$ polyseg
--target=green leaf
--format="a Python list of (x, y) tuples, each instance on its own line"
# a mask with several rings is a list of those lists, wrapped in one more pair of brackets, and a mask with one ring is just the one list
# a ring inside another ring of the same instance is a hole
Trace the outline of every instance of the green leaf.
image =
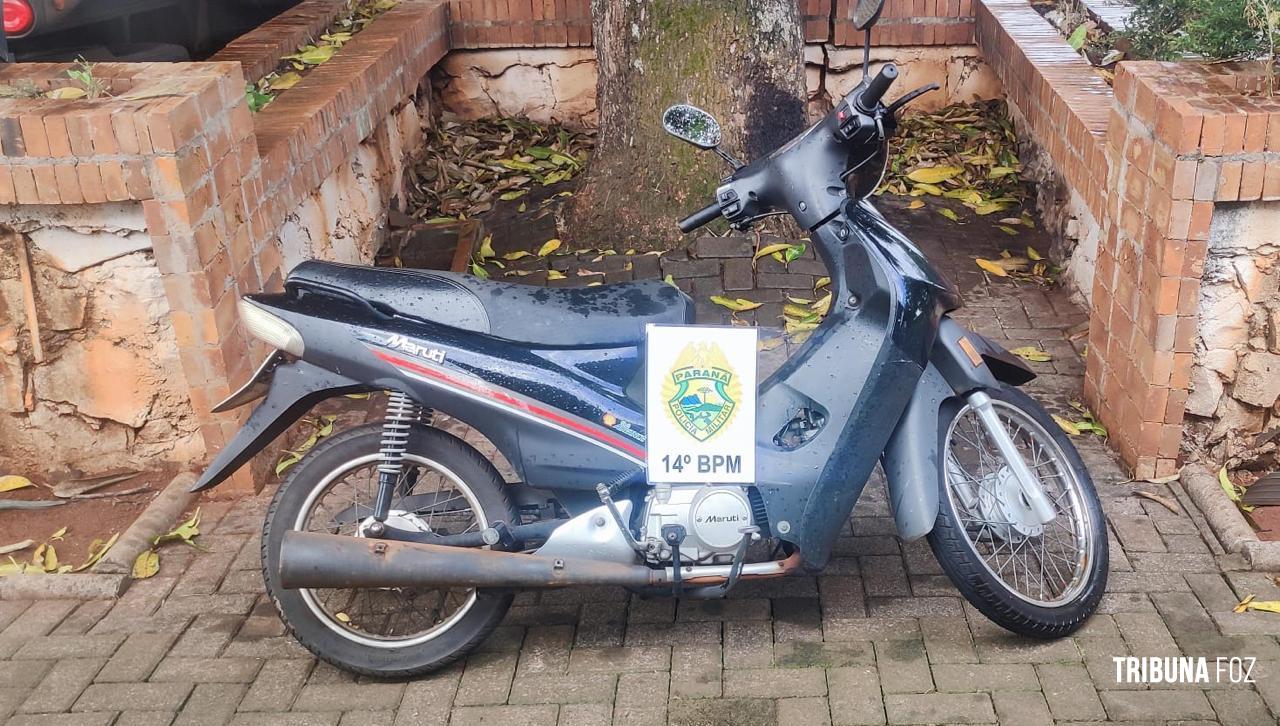
[(499, 195), (499, 199), (505, 201), (509, 201), (517, 199), (527, 194), (529, 190), (519, 190), (517, 191), (511, 191)]
[(792, 245), (788, 243), (775, 243), (759, 249), (753, 257), (753, 260), (758, 260), (763, 257), (788, 250)]
[(475, 276), (483, 279), (487, 279), (491, 276), (481, 265), (474, 261), (470, 262), (470, 272)]
[(710, 296), (711, 302), (736, 312), (749, 311), (760, 307), (762, 303), (740, 298), (733, 299), (722, 296)]
[(801, 257), (806, 252), (806, 245), (803, 243), (799, 243), (788, 247), (784, 254), (784, 259), (787, 264)]
[(539, 249), (537, 253), (538, 257), (546, 257), (561, 247), (562, 243), (560, 239), (551, 239), (544, 243)]
[(1073, 50), (1080, 51), (1086, 42), (1089, 29), (1089, 23), (1082, 23), (1067, 37), (1067, 43)]
[(954, 222), (959, 222), (960, 220), (957, 214), (953, 210), (944, 207), (938, 210), (939, 214), (945, 217)]

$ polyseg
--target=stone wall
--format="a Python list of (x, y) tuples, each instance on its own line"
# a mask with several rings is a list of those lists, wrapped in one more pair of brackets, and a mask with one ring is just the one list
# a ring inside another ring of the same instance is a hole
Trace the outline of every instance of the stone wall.
[[(235, 304), (243, 294), (280, 288), (289, 266), (310, 257), (369, 263), (378, 246), (388, 207), (402, 191), (405, 161), (422, 141), (418, 83), (447, 50), (447, 17), (441, 4), (404, 0), (351, 40), (333, 60), (317, 68), (258, 115), (249, 113), (244, 94), (246, 68), (267, 67), (250, 59), (190, 64), (98, 64), (94, 75), (108, 84), (109, 97), (74, 101), (21, 99), (0, 101), (0, 204), (19, 204), (11, 221), (30, 233), (36, 273), (36, 318), (61, 318), (83, 306), (87, 313), (79, 329), (52, 330), (48, 355), (39, 356), (7, 314), (0, 317), (0, 350), (16, 352), (20, 367), (7, 358), (3, 385), (8, 415), (0, 427), (0, 457), (38, 456), (41, 465), (79, 461), (88, 451), (198, 462), (233, 437), (248, 409), (213, 415), (212, 406), (245, 380), (266, 351), (242, 329)], [(38, 90), (67, 84), (64, 65), (23, 64), (0, 67), (0, 83), (33, 83)], [(113, 246), (128, 246), (127, 255), (88, 266), (73, 279), (58, 270), (52, 249), (84, 255)], [(267, 453), (222, 492), (262, 485), (272, 460)], [(79, 437), (59, 435), (60, 427), (75, 431), (76, 420), (103, 432), (95, 449), (84, 449)], [(4, 306), (10, 309), (14, 256), (3, 255)], [(261, 44), (264, 53), (276, 53), (279, 38)], [(73, 217), (110, 222), (62, 223), (57, 219)], [(70, 387), (77, 371), (86, 380), (81, 391)], [(307, 2), (299, 12), (316, 13), (318, 2)], [(269, 29), (295, 34), (302, 30), (278, 25)], [(321, 23), (314, 15), (301, 25)]]
[[(596, 114), (596, 62), (592, 48), (567, 47), (472, 50), (453, 50), (432, 71), (433, 84), (444, 110), (466, 119), (500, 116), (523, 116), (542, 123), (559, 123), (578, 128), (595, 126)], [(942, 90), (924, 96), (912, 105), (913, 109), (932, 110), (951, 103), (996, 98), (1002, 94), (1000, 83), (975, 46), (914, 46), (876, 48), (872, 55), (873, 66), (892, 60), (900, 66), (901, 75), (895, 88), (904, 92), (936, 81)], [(862, 50), (810, 44), (806, 49), (806, 79), (810, 98), (838, 98), (861, 82)]]
[(1238, 203), (1219, 205), (1214, 215), (1200, 291), (1200, 309), (1189, 397), (1186, 402), (1187, 424), (1186, 445), (1201, 458), (1234, 466), (1255, 462), (1263, 467), (1276, 465), (1280, 426), (1280, 203)]
[[(22, 470), (47, 469), (53, 463), (91, 470), (109, 466), (160, 461), (186, 463), (203, 455), (203, 444), (189, 403), (164, 290), (153, 256), (140, 205), (133, 203), (93, 207), (13, 206), (0, 211), (4, 234), (0, 239), (0, 443), (0, 454)], [(30, 293), (24, 283), (21, 259), (28, 258), (32, 269)], [(27, 314), (28, 295), (36, 312), (34, 323)], [(32, 340), (33, 329), (40, 340), (38, 352)]]

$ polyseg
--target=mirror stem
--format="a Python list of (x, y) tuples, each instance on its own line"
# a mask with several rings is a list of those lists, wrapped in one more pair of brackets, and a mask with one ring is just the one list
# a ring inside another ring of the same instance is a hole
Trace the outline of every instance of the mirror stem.
[(713, 147), (713, 151), (723, 159), (736, 171), (742, 168), (743, 164), (717, 146), (718, 147)]
[(862, 65), (862, 76), (864, 83), (869, 76), (869, 70), (871, 47), (871, 28), (869, 27), (864, 30), (863, 64)]

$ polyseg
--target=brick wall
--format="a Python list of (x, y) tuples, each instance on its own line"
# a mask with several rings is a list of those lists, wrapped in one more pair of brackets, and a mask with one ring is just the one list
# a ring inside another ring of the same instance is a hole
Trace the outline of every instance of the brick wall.
[[(281, 287), (286, 253), (279, 234), (293, 210), (323, 186), (417, 89), (419, 81), (448, 49), (447, 8), (441, 3), (405, 1), (353, 38), (333, 60), (311, 72), (258, 115), (251, 114), (246, 104), (244, 68), (272, 68), (280, 43), (261, 42), (259, 57), (245, 52), (238, 61), (179, 64), (98, 64), (94, 74), (109, 84), (110, 97), (80, 101), (8, 99), (0, 103), (0, 204), (92, 205), (134, 199), (143, 207), (155, 263), (162, 278), (190, 401), (207, 451), (218, 450), (237, 429), (244, 413), (216, 416), (209, 409), (250, 373), (250, 366), (266, 352), (242, 330), (235, 306), (240, 294)], [(66, 65), (19, 65), (0, 67), (0, 84), (31, 80), (41, 89), (65, 84)], [(310, 14), (309, 32), (317, 26), (314, 3), (305, 3), (302, 12)], [(245, 38), (233, 51), (242, 52), (257, 40)]]
[[(1084, 202), (1077, 213), (1097, 228), (1096, 249), (1080, 250), (1090, 268), (1075, 280), (1090, 303), (1091, 319), (1084, 395), (1111, 433), (1112, 439), (1139, 479), (1172, 474), (1187, 456), (1204, 454), (1184, 424), (1200, 351), (1223, 349), (1217, 309), (1207, 306), (1201, 288), (1214, 213), (1224, 203), (1280, 201), (1280, 104), (1241, 93), (1261, 88), (1261, 75), (1255, 68), (1230, 64), (1121, 62), (1113, 89), (1024, 0), (978, 0), (976, 37), (980, 48), (1001, 79), (1023, 129), (1044, 150), (1072, 196)], [(1220, 438), (1239, 432), (1232, 430), (1216, 397), (1198, 411)], [(1223, 228), (1217, 245), (1251, 247), (1241, 230)], [(1266, 394), (1244, 393), (1261, 412), (1246, 419), (1260, 431), (1269, 405), (1259, 403)], [(1224, 384), (1216, 379), (1206, 379), (1221, 392)], [(1226, 366), (1234, 375), (1235, 358)]]
[[(454, 48), (570, 47), (592, 45), (590, 0), (450, 0), (451, 41)], [(959, 45), (973, 44), (974, 0), (887, 0), (881, 20), (871, 36), (877, 46)], [(838, 46), (861, 46), (863, 34), (849, 21), (857, 0), (799, 0), (806, 41), (813, 43), (832, 42)]]

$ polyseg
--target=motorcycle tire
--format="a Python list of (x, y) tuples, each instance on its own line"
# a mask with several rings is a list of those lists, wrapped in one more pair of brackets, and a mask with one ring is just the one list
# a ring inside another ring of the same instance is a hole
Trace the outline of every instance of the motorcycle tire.
[[(1104, 515), (1093, 483), (1085, 465), (1068, 436), (1034, 399), (1012, 386), (987, 391), (995, 406), (1018, 411), (1036, 424), (1036, 435), (1045, 435), (1060, 454), (1059, 464), (1067, 468), (1078, 489), (1078, 499), (1086, 519), (1080, 529), (1090, 541), (1089, 555), (1072, 582), (1075, 593), (1059, 602), (1037, 601), (1034, 596), (1020, 593), (994, 572), (979, 552), (975, 539), (962, 523), (956, 504), (949, 492), (949, 476), (945, 470), (940, 478), (939, 510), (934, 527), (927, 538), (938, 562), (962, 595), (986, 617), (1007, 630), (1025, 636), (1042, 639), (1062, 638), (1079, 629), (1095, 611), (1104, 593), (1108, 569), (1108, 542)], [(939, 422), (944, 462), (949, 458), (953, 425), (968, 408), (964, 407)]]
[[(339, 472), (352, 471), (353, 462), (376, 466), (381, 444), (381, 425), (366, 425), (333, 436), (316, 445), (296, 466), (274, 495), (263, 524), (261, 554), (266, 589), (292, 636), (320, 659), (351, 672), (381, 678), (405, 678), (441, 669), (460, 659), (480, 644), (502, 620), (514, 597), (510, 591), (474, 591), (475, 597), (461, 617), (427, 640), (397, 645), (395, 640), (378, 641), (357, 631), (353, 622), (329, 616), (309, 590), (285, 589), (279, 586), (279, 549), (285, 532), (296, 528), (313, 491), (325, 486)], [(411, 433), (405, 460), (425, 467), (424, 461), (454, 475), (471, 493), (486, 521), (516, 521), (516, 511), (506, 493), (506, 484), (493, 465), (471, 446), (448, 433), (429, 427), (416, 427)]]

